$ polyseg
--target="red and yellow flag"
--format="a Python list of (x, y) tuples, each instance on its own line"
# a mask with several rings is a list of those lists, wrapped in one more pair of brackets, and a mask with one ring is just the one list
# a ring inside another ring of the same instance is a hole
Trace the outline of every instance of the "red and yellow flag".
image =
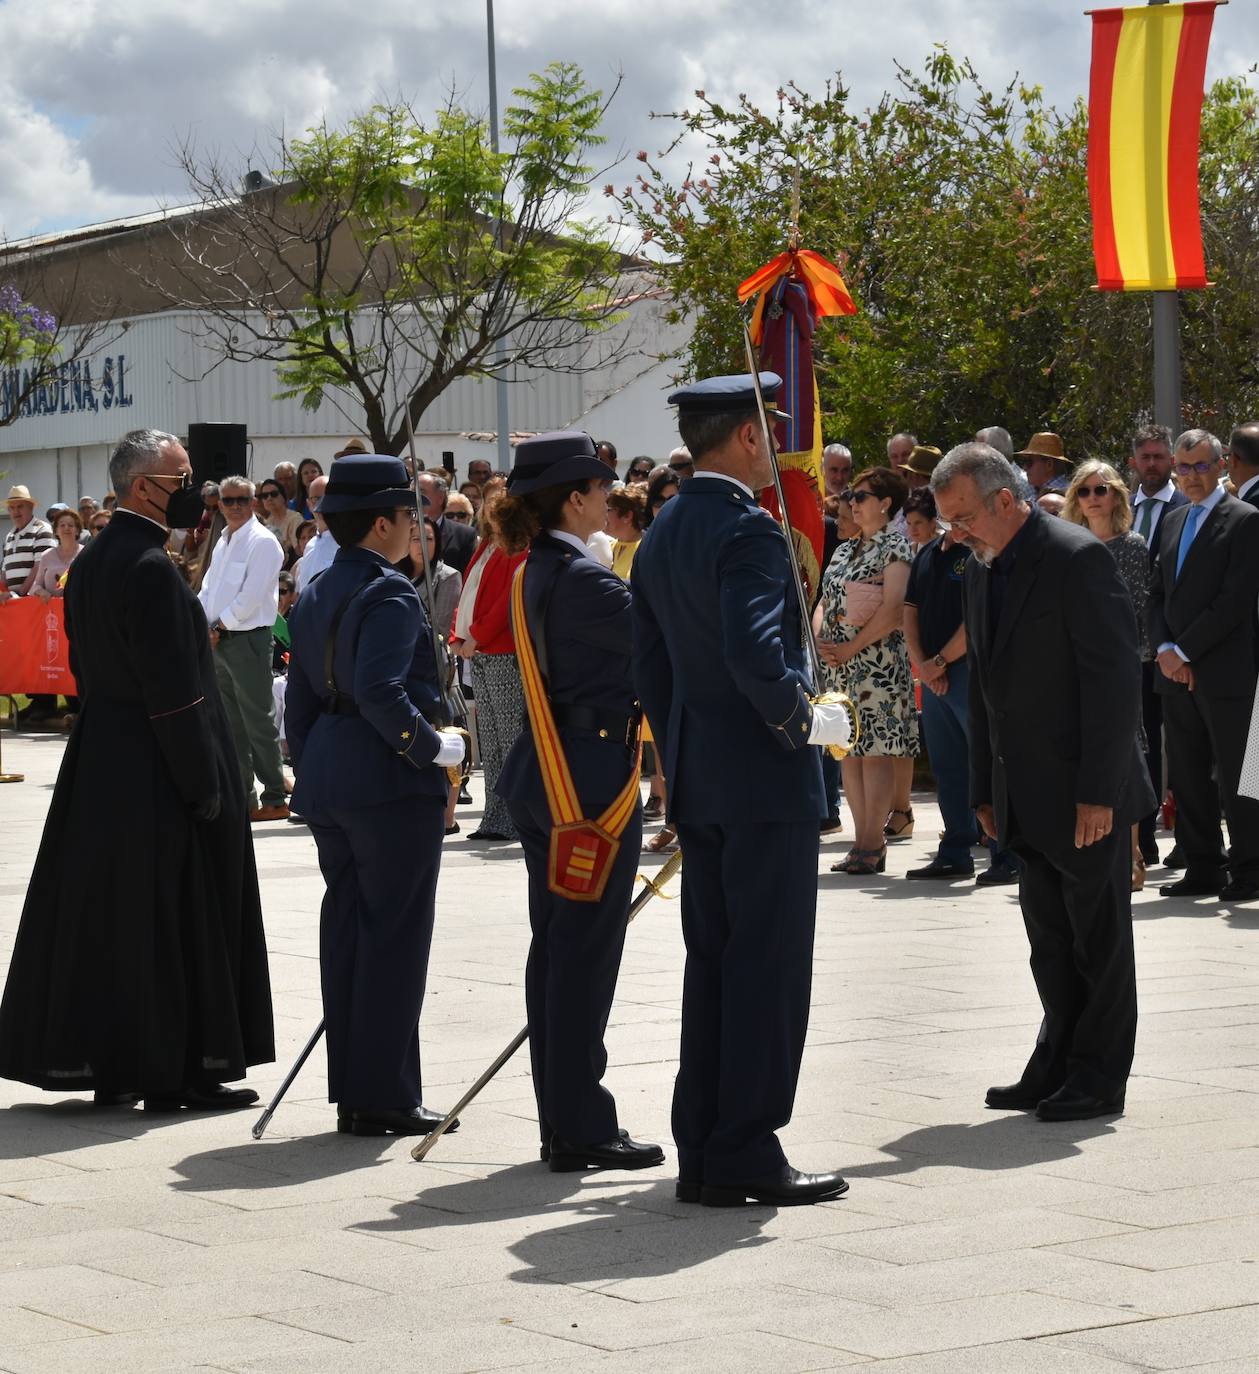
[(1208, 46), (1217, 0), (1191, 0), (1183, 3), (1093, 11), (1093, 42), (1090, 86), (1088, 172), (1098, 287), (1103, 290), (1166, 290), (1200, 288), (1207, 286), (1199, 212), (1198, 163), (1200, 122)]
[[(749, 332), (759, 351), (760, 367), (779, 373), (784, 383), (774, 402), (792, 418), (776, 423), (775, 434), (783, 493), (787, 506), (785, 528), (789, 528), (808, 597), (815, 599), (820, 582), (824, 538), (821, 416), (813, 364), (813, 337), (818, 319), (828, 316), (856, 313), (856, 307), (836, 266), (811, 250), (791, 250), (778, 256), (740, 284), (737, 292), (741, 302), (757, 296)], [(762, 504), (781, 521), (773, 487), (762, 493)]]

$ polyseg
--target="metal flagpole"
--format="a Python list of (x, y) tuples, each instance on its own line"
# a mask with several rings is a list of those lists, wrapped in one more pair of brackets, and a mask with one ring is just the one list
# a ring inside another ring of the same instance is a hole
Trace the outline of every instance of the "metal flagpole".
[(820, 656), (812, 629), (810, 602), (806, 595), (793, 538), (774, 444), (760, 383), (758, 365), (749, 331), (745, 321), (742, 326), (747, 366), (753, 382), (762, 431), (771, 463), (774, 485), (780, 513), (780, 521), (788, 547), (789, 558), (802, 621), (803, 637), (811, 667), (814, 693), (820, 692), (823, 677)]
[[(1154, 409), (1156, 422), (1169, 427), (1174, 440), (1181, 430), (1181, 372), (1179, 338), (1179, 292), (1172, 290), (1152, 292), (1152, 309)], [(1168, 4), (1170, 0), (1147, 0), (1150, 5)]]
[[(508, 383), (504, 373), (501, 369), (495, 374), (498, 470), (506, 474), (511, 468), (511, 458)], [(489, 105), (491, 145), (495, 155), (500, 151), (497, 92), (494, 15), (492, 0), (486, 0), (487, 22)], [(500, 252), (503, 246), (503, 223), (501, 217), (495, 223), (495, 232)], [(505, 351), (500, 344), (495, 355), (501, 363), (505, 355)]]

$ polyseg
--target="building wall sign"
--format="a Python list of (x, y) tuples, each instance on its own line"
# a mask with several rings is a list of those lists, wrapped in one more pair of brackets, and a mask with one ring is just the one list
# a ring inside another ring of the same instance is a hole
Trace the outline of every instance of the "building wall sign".
[[(32, 390), (18, 410), (19, 419), (13, 423), (38, 416), (119, 410), (132, 406), (134, 397), (130, 390), (126, 354), (118, 353), (78, 359), (59, 365), (48, 381)], [(14, 367), (0, 371), (0, 414), (10, 414), (19, 397), (29, 388), (31, 370)]]

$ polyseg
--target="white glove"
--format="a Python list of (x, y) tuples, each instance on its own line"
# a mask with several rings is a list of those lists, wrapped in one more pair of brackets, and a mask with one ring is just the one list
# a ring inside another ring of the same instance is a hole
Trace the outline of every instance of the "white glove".
[(433, 762), (442, 767), (449, 767), (463, 763), (465, 754), (465, 741), (462, 735), (453, 730), (437, 730), (440, 743), (439, 748)]
[(807, 743), (824, 746), (835, 745), (847, 748), (852, 737), (852, 722), (847, 708), (839, 703), (815, 703), (812, 708), (812, 721)]

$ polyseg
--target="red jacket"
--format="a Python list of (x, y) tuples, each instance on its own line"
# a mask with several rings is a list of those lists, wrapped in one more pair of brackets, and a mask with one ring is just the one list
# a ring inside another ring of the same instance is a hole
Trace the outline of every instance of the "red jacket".
[(510, 625), (510, 594), (512, 581), (516, 568), (527, 559), (528, 549), (514, 555), (508, 555), (496, 546), (490, 554), (478, 587), (469, 629), (479, 651), (488, 654), (514, 654), (515, 647)]

